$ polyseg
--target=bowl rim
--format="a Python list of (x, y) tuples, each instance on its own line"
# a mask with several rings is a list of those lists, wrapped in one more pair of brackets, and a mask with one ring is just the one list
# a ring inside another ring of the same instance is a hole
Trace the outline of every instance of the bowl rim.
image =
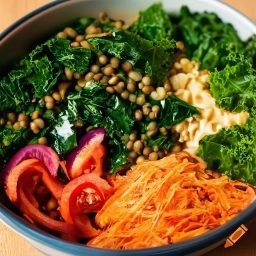
[[(163, 253), (172, 253), (172, 256), (180, 256), (181, 250), (183, 255), (193, 253), (199, 250), (225, 239), (237, 229), (242, 224), (246, 224), (256, 218), (256, 199), (254, 202), (233, 219), (213, 230), (200, 236), (177, 243), (158, 247), (153, 247), (144, 249), (128, 250), (109, 250), (87, 246), (82, 244), (69, 242), (49, 234), (35, 227), (19, 216), (18, 216), (0, 202), (0, 221), (7, 226), (24, 237), (24, 238), (41, 244), (61, 252), (73, 255), (80, 255), (86, 252), (91, 254), (89, 255), (99, 255), (103, 254), (107, 256), (124, 255), (160, 255)], [(70, 0), (55, 0), (36, 9), (19, 19), (0, 33), (0, 40), (1, 40), (27, 20), (46, 10), (65, 2), (72, 1)], [(231, 9), (242, 17), (256, 29), (256, 23), (251, 20), (251, 19), (241, 12), (228, 4), (217, 0), (211, 0), (226, 8)]]
[(121, 255), (161, 255), (161, 253), (171, 253), (172, 256), (180, 256), (182, 250), (182, 255), (190, 254), (207, 247), (215, 243), (222, 241), (224, 242), (240, 225), (249, 223), (256, 219), (256, 198), (250, 205), (235, 217), (223, 225), (204, 234), (184, 241), (168, 245), (143, 249), (127, 250), (114, 250), (91, 247), (77, 243), (69, 242), (49, 234), (35, 227), (19, 216), (18, 216), (8, 209), (1, 203), (0, 204), (1, 211), (0, 212), (0, 221), (4, 224), (8, 226), (13, 230), (23, 236), (31, 240), (59, 251), (72, 255), (80, 255), (85, 252), (97, 255), (114, 256)]
[[(70, 1), (72, 0), (54, 0), (34, 10), (23, 16), (17, 20), (9, 26), (3, 30), (0, 34), (0, 41), (11, 32), (23, 23), (41, 12), (46, 10), (54, 6), (61, 4), (61, 3)], [(246, 15), (239, 10), (233, 7), (229, 4), (221, 1), (222, 0), (211, 0), (219, 3), (216, 3), (224, 6), (227, 8), (231, 9), (236, 12), (240, 15), (252, 25), (256, 30), (256, 22), (255, 22), (252, 20)]]

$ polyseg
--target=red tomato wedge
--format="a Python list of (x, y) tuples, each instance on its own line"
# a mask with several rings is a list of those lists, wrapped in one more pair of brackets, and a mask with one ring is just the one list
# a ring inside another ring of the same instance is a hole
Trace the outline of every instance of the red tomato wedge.
[(69, 153), (67, 157), (66, 165), (69, 177), (73, 179), (85, 173), (95, 172), (99, 177), (103, 174), (103, 170), (102, 166), (106, 153), (105, 147), (101, 144), (104, 139), (106, 134), (104, 128), (98, 128), (86, 134), (79, 142), (78, 146)]
[(5, 189), (7, 194), (11, 201), (15, 204), (18, 202), (18, 192), (17, 190), (18, 186), (18, 182), (23, 183), (25, 187), (33, 189), (33, 186), (31, 178), (32, 174), (40, 174), (43, 182), (47, 187), (55, 198), (60, 201), (61, 196), (64, 186), (49, 174), (49, 172), (41, 161), (37, 159), (28, 159), (24, 160), (14, 167), (9, 174), (6, 180), (6, 184)]
[(89, 218), (86, 215), (86, 213), (95, 212), (99, 211), (102, 207), (107, 199), (112, 195), (112, 187), (104, 180), (94, 173), (87, 173), (89, 174), (84, 174), (70, 181), (65, 187), (63, 191), (60, 203), (60, 212), (63, 218), (67, 223), (74, 224), (76, 229), (77, 234), (82, 237), (92, 237), (98, 234), (98, 231), (94, 228), (93, 228)]
[(19, 203), (21, 211), (35, 221), (49, 228), (63, 233), (75, 235), (75, 231), (73, 225), (59, 221), (54, 220), (45, 214), (43, 213), (32, 204), (30, 202), (27, 198), (21, 186), (19, 186), (18, 189), (19, 199), (20, 203)]
[(80, 151), (75, 160), (72, 168), (69, 173), (72, 179), (81, 175), (85, 173), (89, 173), (92, 172), (100, 176), (103, 174), (102, 167), (103, 161), (106, 154), (105, 149), (105, 147), (101, 145), (97, 145), (89, 149), (87, 148)]

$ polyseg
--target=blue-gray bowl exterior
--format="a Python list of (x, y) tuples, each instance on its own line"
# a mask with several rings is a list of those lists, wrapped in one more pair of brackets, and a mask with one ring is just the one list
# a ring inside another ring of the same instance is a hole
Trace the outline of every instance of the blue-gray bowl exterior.
[[(135, 250), (110, 250), (94, 248), (79, 244), (67, 242), (51, 235), (37, 228), (16, 214), (11, 211), (1, 202), (0, 205), (0, 219), (15, 231), (21, 234), (28, 239), (58, 251), (67, 255), (72, 255), (76, 256), (80, 255), (103, 256), (148, 255), (158, 255), (165, 256), (169, 255), (176, 256), (191, 255), (198, 252), (198, 254), (208, 248), (212, 248), (222, 243), (242, 224), (247, 224), (256, 218), (256, 199), (249, 207), (227, 223), (205, 234), (186, 241), (170, 245), (145, 249)], [(38, 14), (62, 3), (70, 1), (71, 0), (57, 0), (59, 1), (54, 1), (34, 11), (25, 16), (16, 22), (0, 34), (0, 41), (15, 29), (30, 19)], [(38, 248), (37, 249), (46, 255), (47, 252)]]
[(1, 203), (0, 219), (9, 226), (26, 237), (36, 242), (52, 248), (68, 255), (72, 255), (77, 256), (81, 255), (102, 256), (125, 256), (131, 255), (135, 256), (144, 255), (158, 255), (165, 256), (169, 255), (176, 256), (190, 255), (191, 254), (212, 246), (222, 241), (224, 242), (241, 224), (247, 224), (256, 218), (256, 199), (251, 205), (237, 216), (225, 224), (205, 234), (186, 241), (164, 246), (137, 250), (108, 250), (95, 248), (73, 243), (67, 242), (42, 231), (15, 214), (8, 209)]

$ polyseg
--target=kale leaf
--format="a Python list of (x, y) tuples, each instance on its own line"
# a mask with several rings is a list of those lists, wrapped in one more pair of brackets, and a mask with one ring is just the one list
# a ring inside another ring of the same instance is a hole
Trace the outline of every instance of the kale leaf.
[(131, 104), (127, 101), (121, 100), (118, 96), (107, 93), (104, 86), (95, 81), (90, 81), (92, 82), (87, 83), (84, 89), (79, 92), (73, 92), (68, 95), (68, 101), (74, 101), (77, 103), (79, 110), (77, 111), (82, 111), (83, 115), (82, 119), (86, 122), (95, 126), (103, 126), (109, 135), (114, 136), (115, 133), (120, 137), (130, 133), (132, 128), (134, 124), (134, 118), (132, 112)]
[(248, 60), (252, 65), (255, 70), (256, 68), (256, 35), (251, 36), (244, 44), (245, 44), (244, 50), (242, 52), (247, 58)]
[(158, 134), (155, 136), (153, 136), (148, 139), (148, 144), (152, 149), (155, 146), (157, 146), (159, 150), (170, 150), (174, 143), (173, 141), (168, 134), (164, 135), (165, 134)]
[(172, 39), (173, 26), (168, 15), (163, 9), (162, 3), (157, 3), (152, 5), (144, 11), (140, 11), (139, 13), (139, 17), (132, 25), (129, 29), (129, 31), (130, 31), (137, 34), (146, 39), (151, 41), (156, 40), (158, 41), (163, 39), (164, 38), (168, 39)]
[(36, 47), (29, 55), (22, 59), (19, 63), (15, 65), (15, 68), (11, 71), (4, 77), (0, 81), (0, 90), (1, 110), (11, 109), (15, 109), (17, 111), (21, 111), (25, 109), (23, 108), (31, 104), (33, 98), (40, 98), (46, 95), (56, 83), (58, 78), (62, 72), (60, 69), (59, 65), (55, 63), (47, 53), (47, 50), (43, 44)]
[(216, 100), (220, 107), (235, 112), (248, 111), (250, 112), (251, 108), (256, 105), (256, 71), (252, 67), (250, 63), (240, 55), (233, 54), (233, 55), (228, 57), (229, 63), (237, 63), (233, 66), (227, 65), (223, 70), (211, 72), (209, 79), (210, 86), (210, 90), (213, 96)]
[(89, 66), (96, 57), (96, 53), (94, 51), (80, 47), (76, 48), (72, 48), (70, 45), (70, 41), (66, 39), (59, 38), (55, 38), (47, 41), (47, 45), (52, 53), (57, 62), (70, 69), (71, 71), (76, 72), (80, 72), (84, 73), (88, 70)]
[(126, 143), (125, 140), (121, 140), (116, 138), (117, 137), (114, 137), (109, 140), (110, 154), (111, 154), (109, 167), (108, 172), (111, 174), (113, 174), (117, 172), (126, 165), (127, 161), (127, 157), (128, 151), (126, 147)]
[(76, 113), (83, 113), (81, 119), (86, 123), (95, 127), (104, 127), (109, 138), (109, 143), (108, 145), (109, 149), (110, 163), (109, 172), (113, 173), (126, 163), (127, 150), (126, 147), (126, 139), (131, 132), (135, 121), (132, 113), (133, 109), (130, 103), (119, 98), (118, 96), (107, 93), (104, 86), (95, 81), (91, 81), (79, 92), (73, 92), (69, 94), (67, 98), (69, 103), (69, 111), (77, 115)]
[(159, 121), (158, 126), (161, 127), (169, 127), (173, 125), (175, 125), (181, 122), (185, 119), (194, 115), (198, 115), (201, 113), (193, 106), (173, 95), (169, 95), (165, 100), (161, 101), (161, 109), (159, 117)]
[(19, 62), (14, 66), (16, 67), (0, 80), (0, 99), (1, 103), (0, 110), (15, 110), (19, 112), (30, 106), (34, 98), (41, 98), (48, 94), (49, 92), (57, 82), (59, 77), (63, 72), (63, 66), (69, 67), (73, 72), (86, 72), (90, 64), (96, 57), (96, 53), (91, 50), (82, 48), (71, 48), (69, 40), (60, 38), (54, 38), (38, 46)]
[(243, 126), (235, 125), (227, 129), (221, 129), (217, 134), (205, 136), (200, 142), (198, 153), (199, 156), (207, 162), (209, 169), (213, 170), (217, 170), (225, 174), (234, 180), (238, 179), (243, 180), (251, 184), (256, 185), (256, 119), (255, 114), (252, 114), (249, 119), (247, 123)]
[(0, 162), (2, 165), (8, 161), (13, 155), (16, 151), (28, 144), (36, 135), (29, 129), (23, 128), (19, 130), (15, 130), (12, 126), (0, 126)]
[(227, 56), (226, 48), (231, 45), (232, 45), (235, 51), (240, 51), (243, 49), (244, 45), (240, 38), (238, 36), (236, 31), (232, 25), (228, 23), (224, 23), (216, 14), (207, 12), (201, 13), (191, 13), (187, 6), (182, 6), (180, 14), (180, 18), (177, 25), (177, 30), (178, 38), (175, 40), (182, 40), (185, 44), (186, 50), (189, 59), (198, 60), (201, 64), (201, 68), (204, 69), (213, 70), (216, 68), (220, 69), (224, 67), (226, 63), (223, 63), (223, 57)]
[(106, 54), (113, 56), (125, 61), (129, 61), (133, 65), (134, 69), (140, 71), (141, 73), (149, 75), (155, 85), (162, 85), (167, 77), (169, 70), (172, 64), (174, 51), (176, 47), (175, 41), (173, 40), (162, 39), (161, 41), (154, 42), (146, 40), (135, 34), (127, 31), (115, 31), (117, 32), (110, 33), (106, 36), (98, 37), (94, 37), (87, 40), (92, 46), (93, 44), (94, 49), (99, 50)]

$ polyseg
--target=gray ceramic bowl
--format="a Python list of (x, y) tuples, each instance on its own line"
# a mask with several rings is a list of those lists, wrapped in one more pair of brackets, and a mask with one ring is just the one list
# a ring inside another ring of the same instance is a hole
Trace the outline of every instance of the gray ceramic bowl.
[[(134, 0), (125, 1), (117, 0), (97, 0), (93, 1), (79, 0), (65, 1), (55, 1), (36, 10), (15, 23), (0, 35), (0, 73), (4, 71), (12, 61), (16, 60), (38, 43), (47, 38), (71, 21), (82, 16), (97, 16), (100, 11), (105, 11), (112, 17), (118, 19), (120, 17), (128, 22), (134, 18), (138, 11), (144, 9), (154, 2), (154, 0), (146, 0), (142, 1)], [(226, 224), (210, 232), (190, 240), (171, 245), (154, 248), (139, 250), (127, 251), (120, 251), (97, 249), (74, 243), (70, 243), (52, 236), (36, 228), (17, 215), (0, 192), (0, 217), (1, 221), (23, 237), (33, 246), (44, 254), (57, 256), (84, 255), (120, 256), (131, 255), (170, 255), (174, 256), (191, 255), (200, 255), (216, 247), (224, 242), (228, 236), (238, 228), (242, 224), (246, 224), (252, 221), (256, 216), (256, 201), (249, 207), (236, 217)], [(181, 0), (177, 1), (163, 0), (164, 7), (168, 13), (177, 13), (182, 5), (186, 5), (194, 12), (210, 11), (216, 13), (225, 21), (232, 23), (243, 40), (256, 33), (256, 27), (254, 23), (237, 11), (225, 4), (218, 1), (210, 0)]]

